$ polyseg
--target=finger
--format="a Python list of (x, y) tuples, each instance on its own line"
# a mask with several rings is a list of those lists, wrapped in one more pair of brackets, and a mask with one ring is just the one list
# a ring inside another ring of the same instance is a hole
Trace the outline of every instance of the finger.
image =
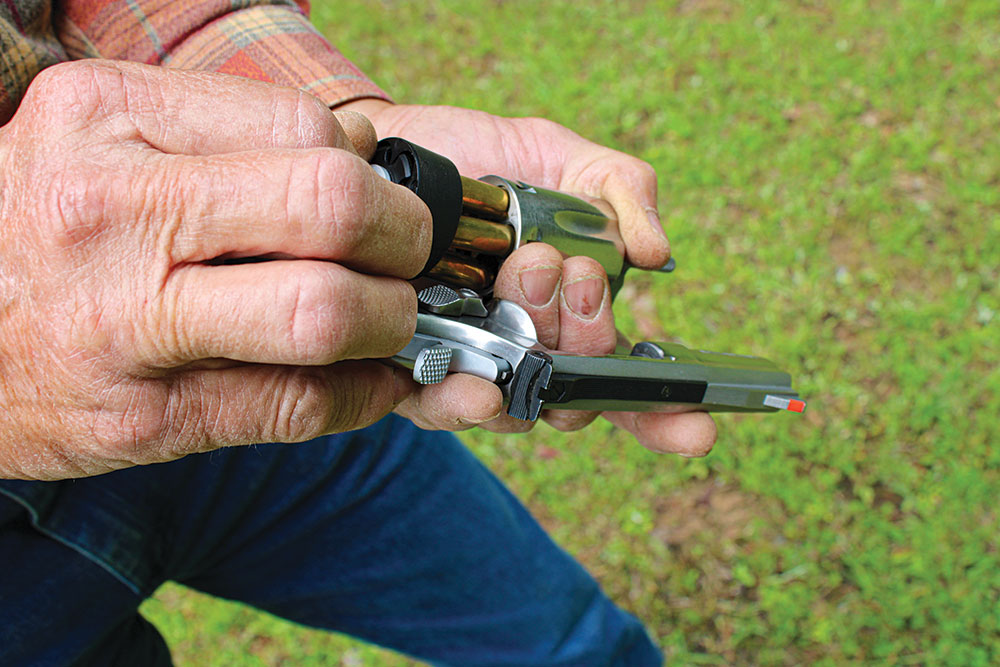
[(165, 452), (164, 459), (223, 446), (269, 442), (300, 442), (325, 434), (361, 428), (377, 421), (402, 400), (410, 389), (403, 371), (373, 361), (348, 361), (325, 367), (301, 368), (266, 366), (244, 366), (223, 370), (185, 371), (171, 378), (170, 395), (164, 419), (167, 433), (157, 439), (175, 451)]
[(346, 151), (323, 148), (300, 150), (275, 149), (213, 156), (162, 156), (146, 165), (144, 176), (130, 191), (130, 211), (143, 211), (148, 228), (171, 245), (170, 252), (174, 262), (201, 262), (223, 257), (255, 256), (276, 253), (296, 257), (330, 259), (364, 272), (410, 278), (422, 268), (429, 252), (432, 230), (431, 215), (421, 200), (405, 188), (376, 177), (367, 162)]
[(553, 247), (543, 243), (531, 243), (521, 247), (507, 258), (499, 271), (494, 288), (495, 296), (517, 303), (528, 312), (535, 326), (538, 339), (544, 346), (554, 349), (559, 342), (559, 288), (562, 282), (563, 262), (561, 254)]
[(495, 433), (507, 434), (514, 433), (526, 433), (533, 429), (535, 422), (516, 419), (504, 413), (493, 419), (479, 424), (478, 427), (487, 431)]
[[(507, 258), (502, 266), (495, 282), (494, 295), (516, 303), (528, 311), (536, 330), (537, 338), (543, 346), (553, 349), (557, 346), (559, 338), (559, 288), (562, 283), (563, 261), (561, 253), (551, 246), (543, 243), (532, 243), (521, 247)], [(529, 431), (533, 427), (533, 423), (513, 418), (506, 414), (502, 414), (494, 419), (480, 424), (480, 428), (497, 433), (521, 433)]]
[(674, 453), (687, 457), (698, 457), (706, 455), (711, 449), (717, 439), (717, 429), (714, 420), (707, 412), (664, 413), (606, 412), (602, 415), (611, 422), (633, 434), (642, 445), (653, 451), (661, 453)]
[[(609, 288), (603, 268), (597, 261), (587, 257), (571, 257), (564, 261), (563, 282), (560, 297), (560, 330), (558, 351), (593, 356), (608, 354), (614, 351), (617, 338)], [(576, 430), (584, 427), (599, 415), (595, 411), (564, 411), (552, 410), (545, 415), (546, 422), (561, 430)]]
[(641, 268), (654, 269), (664, 266), (670, 258), (670, 245), (662, 226), (657, 207), (657, 185), (655, 173), (648, 165), (637, 160), (626, 165), (631, 169), (616, 170), (605, 182), (602, 194), (619, 214), (619, 229), (626, 246), (626, 256), (629, 262)]
[(503, 409), (503, 397), (499, 387), (483, 379), (465, 374), (451, 374), (441, 383), (420, 387), (396, 408), (396, 412), (414, 422), (418, 427), (428, 430), (462, 431), (498, 417)]
[(324, 365), (347, 359), (390, 357), (404, 347), (412, 337), (416, 322), (416, 300), (412, 289), (405, 281), (356, 273), (334, 263), (299, 260), (216, 266), (189, 265), (178, 268), (169, 277), (157, 307), (151, 308), (147, 327), (158, 344), (147, 363), (158, 366), (174, 366), (195, 360), (220, 358), (265, 364)]
[(578, 256), (565, 259), (559, 311), (560, 327), (558, 350), (576, 354), (601, 355), (613, 352), (617, 341), (617, 332), (614, 325), (614, 317), (611, 307), (611, 296), (605, 273), (600, 263), (589, 257)]
[(366, 161), (370, 161), (374, 154), (377, 142), (377, 135), (374, 127), (368, 117), (360, 113), (352, 111), (335, 111), (334, 115), (353, 147), (354, 151)]
[(209, 72), (183, 71), (119, 61), (88, 61), (86, 74), (108, 103), (120, 100), (128, 112), (128, 118), (142, 139), (155, 148), (166, 153), (201, 155), (265, 148), (301, 148), (327, 146), (354, 151), (354, 145), (341, 128), (334, 115), (320, 100), (302, 91), (245, 78)]
[(616, 151), (601, 149), (607, 154), (599, 160), (588, 154), (591, 161), (587, 169), (563, 187), (607, 200), (617, 213), (620, 234), (626, 245), (626, 257), (631, 264), (642, 268), (653, 269), (662, 267), (670, 258), (670, 246), (660, 220), (657, 201), (657, 175), (650, 165), (638, 159)]

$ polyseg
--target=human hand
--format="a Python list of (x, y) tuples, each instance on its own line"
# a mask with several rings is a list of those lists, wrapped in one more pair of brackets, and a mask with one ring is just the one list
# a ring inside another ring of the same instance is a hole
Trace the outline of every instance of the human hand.
[[(135, 464), (164, 461), (226, 445), (271, 441), (294, 441), (366, 425), (389, 411), (412, 388), (404, 373), (368, 359), (391, 356), (409, 341), (415, 328), (416, 296), (405, 280), (420, 270), (430, 249), (430, 214), (415, 195), (376, 176), (353, 147), (373, 145), (372, 128), (351, 113), (344, 117), (350, 138), (331, 112), (309, 95), (239, 78), (99, 61), (83, 61), (49, 68), (36, 77), (12, 121), (0, 131), (0, 377), (0, 477), (51, 479), (95, 474)], [(273, 261), (238, 264), (219, 260), (263, 256)]]
[[(348, 106), (369, 115), (381, 136), (398, 135), (449, 157), (465, 175), (500, 174), (538, 185), (608, 200), (617, 215), (629, 262), (648, 269), (662, 266), (669, 256), (669, 247), (656, 214), (656, 177), (651, 167), (640, 160), (587, 141), (560, 125), (539, 119), (506, 119), (475, 111), (445, 107), (394, 106), (370, 99)], [(495, 295), (519, 303), (532, 317), (541, 343), (553, 350), (600, 356), (614, 351), (617, 337), (606, 278), (598, 262), (586, 257), (563, 258), (553, 247), (537, 243), (526, 245), (506, 259), (495, 284)], [(501, 394), (493, 384), (465, 375), (452, 375), (439, 385), (425, 387), (411, 395), (396, 410), (424, 427), (458, 430), (477, 425), (497, 431), (527, 430), (532, 424), (501, 416)], [(603, 416), (634, 434), (649, 449), (693, 456), (707, 454), (716, 438), (713, 418), (702, 412), (648, 413), (608, 413)], [(543, 418), (562, 430), (580, 429), (596, 417), (596, 413), (569, 411), (544, 411)]]

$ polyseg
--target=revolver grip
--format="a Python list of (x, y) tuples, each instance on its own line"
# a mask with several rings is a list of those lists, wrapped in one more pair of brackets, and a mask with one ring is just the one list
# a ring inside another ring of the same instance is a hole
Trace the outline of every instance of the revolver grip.
[(498, 176), (486, 176), (481, 180), (506, 190), (511, 202), (508, 213), (508, 223), (515, 229), (515, 247), (536, 241), (548, 243), (567, 256), (588, 256), (598, 261), (606, 272), (614, 294), (621, 285), (627, 265), (624, 258), (625, 246), (619, 233), (617, 219), (608, 216), (594, 205), (572, 195), (529, 185), (519, 181), (511, 181)]

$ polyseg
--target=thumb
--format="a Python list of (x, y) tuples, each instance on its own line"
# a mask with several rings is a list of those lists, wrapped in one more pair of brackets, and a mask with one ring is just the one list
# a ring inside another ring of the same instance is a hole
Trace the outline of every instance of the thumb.
[(356, 153), (364, 159), (369, 162), (374, 154), (377, 142), (377, 136), (376, 131), (370, 120), (364, 115), (358, 112), (346, 111), (333, 111), (334, 115), (353, 146)]

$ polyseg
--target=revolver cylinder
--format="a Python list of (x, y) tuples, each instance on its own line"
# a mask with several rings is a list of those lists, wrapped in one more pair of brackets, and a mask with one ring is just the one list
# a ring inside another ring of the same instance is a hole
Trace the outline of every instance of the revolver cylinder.
[(565, 255), (587, 255), (600, 262), (607, 274), (614, 295), (621, 285), (629, 265), (624, 258), (624, 244), (619, 234), (617, 220), (606, 215), (597, 207), (576, 197), (495, 176), (487, 176), (477, 180), (459, 175), (453, 163), (439, 155), (399, 138), (387, 138), (379, 142), (372, 164), (377, 173), (395, 183), (407, 186), (430, 207), (434, 223), (434, 238), (431, 255), (421, 275), (441, 280), (454, 286), (484, 292), (489, 290), (503, 260), (522, 244), (537, 241), (549, 243)]

